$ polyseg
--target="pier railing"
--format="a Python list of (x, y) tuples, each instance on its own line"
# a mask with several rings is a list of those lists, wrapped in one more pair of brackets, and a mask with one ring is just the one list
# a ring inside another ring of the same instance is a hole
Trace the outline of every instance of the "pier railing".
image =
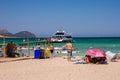
[[(35, 41), (30, 42), (29, 39), (27, 42), (15, 43), (15, 44), (17, 48), (16, 52), (19, 53), (20, 53), (21, 56), (29, 56), (27, 57), (33, 56), (34, 50), (36, 47), (36, 46), (41, 45), (39, 46), (45, 49), (46, 49), (46, 47), (50, 46), (50, 40), (49, 39), (45, 39), (43, 40), (39, 41), (41, 40)], [(0, 54), (3, 54), (3, 57), (7, 57), (7, 54), (6, 56), (7, 52), (7, 47), (6, 49), (7, 45), (5, 42), (2, 44), (0, 44)], [(21, 47), (22, 50), (20, 50)]]

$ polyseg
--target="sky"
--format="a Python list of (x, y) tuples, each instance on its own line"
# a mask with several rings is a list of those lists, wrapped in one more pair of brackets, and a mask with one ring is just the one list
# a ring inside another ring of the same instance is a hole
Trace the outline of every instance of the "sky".
[(64, 30), (74, 36), (83, 37), (120, 37), (120, 0), (0, 0), (0, 29), (6, 29), (13, 34), (22, 31), (29, 31), (37, 35), (38, 36), (49, 36), (55, 33), (58, 29)]

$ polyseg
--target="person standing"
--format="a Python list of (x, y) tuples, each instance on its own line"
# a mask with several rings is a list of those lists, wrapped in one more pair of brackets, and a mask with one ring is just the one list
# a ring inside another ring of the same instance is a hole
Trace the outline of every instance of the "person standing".
[(67, 41), (69, 42), (66, 44), (65, 43), (65, 48), (66, 48), (68, 53), (67, 56), (67, 60), (70, 61), (71, 61), (72, 51), (72, 45), (71, 41)]
[(53, 52), (54, 54), (54, 48), (53, 44), (49, 47), (50, 49), (51, 57), (54, 57)]

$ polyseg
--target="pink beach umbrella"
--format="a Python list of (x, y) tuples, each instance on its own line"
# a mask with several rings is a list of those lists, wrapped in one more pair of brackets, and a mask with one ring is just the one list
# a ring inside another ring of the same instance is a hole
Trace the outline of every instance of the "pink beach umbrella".
[(86, 51), (86, 55), (88, 55), (92, 57), (105, 57), (106, 56), (104, 52), (104, 51), (101, 50), (97, 48), (94, 48)]

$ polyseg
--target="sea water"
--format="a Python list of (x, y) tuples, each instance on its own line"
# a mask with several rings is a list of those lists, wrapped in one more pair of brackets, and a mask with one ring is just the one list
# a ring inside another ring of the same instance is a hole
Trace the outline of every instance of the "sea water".
[[(79, 37), (81, 38), (76, 37), (78, 38), (73, 38), (73, 43), (72, 41), (73, 47), (74, 49), (79, 50), (79, 54), (77, 55), (85, 55), (86, 51), (87, 50), (91, 48), (98, 48), (105, 51), (105, 52), (110, 51), (114, 53), (119, 53), (120, 51), (120, 39), (119, 37), (115, 38), (117, 37), (113, 38), (115, 37), (111, 38), (113, 37), (107, 38), (103, 37), (105, 38), (97, 38), (99, 37), (95, 38), (96, 37), (92, 38), (88, 37), (90, 38), (87, 37), (83, 38)], [(6, 44), (10, 42), (11, 41), (12, 41), (16, 44), (18, 44), (29, 41), (30, 42), (36, 41), (39, 39), (37, 38), (29, 38), (31, 39), (23, 38), (7, 38), (5, 42)], [(56, 47), (62, 47), (67, 43), (51, 43)], [(38, 46), (36, 45), (38, 44), (34, 44), (30, 45), (30, 48)], [(2, 38), (0, 40), (0, 44), (4, 44), (2, 43), (4, 42)], [(31, 50), (30, 54), (33, 55), (34, 53), (35, 52)], [(44, 43), (40, 43), (41, 46), (44, 46)], [(46, 47), (49, 47), (49, 44), (46, 44)], [(42, 40), (45, 38), (40, 38), (40, 40)], [(27, 50), (24, 51), (27, 53)]]
[[(78, 49), (79, 51), (79, 55), (85, 55), (86, 51), (87, 50), (93, 48), (98, 48), (106, 52), (109, 51), (111, 51), (113, 53), (119, 53), (120, 51), (120, 38), (73, 38), (73, 43), (72, 41), (73, 47), (74, 49)], [(64, 43), (54, 43), (55, 46), (63, 47), (62, 46), (66, 44)]]

